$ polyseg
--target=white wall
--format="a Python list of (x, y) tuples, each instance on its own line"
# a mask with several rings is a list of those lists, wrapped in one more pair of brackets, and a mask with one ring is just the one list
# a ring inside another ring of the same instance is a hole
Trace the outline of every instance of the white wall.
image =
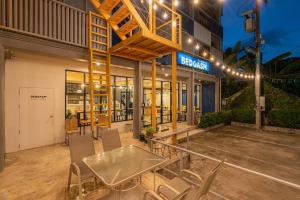
[(6, 147), (6, 152), (13, 152), (18, 150), (19, 140), (18, 136), (19, 124), (19, 111), (18, 107), (19, 103), (19, 88), (24, 87), (54, 88), (55, 92), (54, 119), (55, 117), (54, 128), (55, 131), (54, 136), (55, 143), (63, 141), (64, 137), (65, 99), (65, 69), (74, 69), (78, 70), (82, 69), (86, 69), (85, 63), (68, 60), (29, 53), (19, 51), (15, 51), (16, 58), (8, 60), (6, 60), (5, 67), (5, 125)]
[(194, 37), (204, 43), (210, 46), (211, 46), (211, 32), (203, 26), (197, 22), (195, 20), (194, 25)]
[[(54, 113), (55, 121), (55, 133), (54, 137), (56, 143), (64, 141), (64, 137), (65, 131), (64, 132), (65, 120), (65, 69), (84, 71), (87, 71), (87, 63), (61, 58), (44, 55), (40, 55), (36, 53), (26, 52), (16, 50), (15, 53), (16, 57), (14, 59), (6, 60), (5, 67), (5, 126), (6, 152), (11, 152), (18, 151), (19, 140), (18, 136), (19, 126), (19, 87), (26, 87), (55, 88), (55, 109)], [(128, 76), (132, 76), (132, 70), (118, 69), (119, 75)], [(124, 123), (121, 123), (121, 132), (125, 127)], [(111, 73), (116, 75), (116, 68), (114, 68)], [(115, 123), (114, 127), (117, 127)]]

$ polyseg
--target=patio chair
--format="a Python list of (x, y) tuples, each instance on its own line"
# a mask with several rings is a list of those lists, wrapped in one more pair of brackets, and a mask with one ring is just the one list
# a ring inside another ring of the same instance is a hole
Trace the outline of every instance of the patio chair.
[[(156, 193), (152, 191), (147, 191), (144, 196), (144, 200), (177, 200), (181, 199), (192, 200), (202, 200), (206, 199), (210, 188), (219, 170), (223, 163), (222, 161), (211, 171), (209, 173), (204, 180), (198, 175), (188, 170), (182, 170), (179, 176), (166, 183), (159, 186)], [(200, 185), (200, 187), (195, 187), (191, 185), (191, 178), (196, 179), (196, 185)]]
[(65, 142), (67, 146), (69, 143), (69, 137), (72, 135), (78, 135), (80, 132), (78, 125), (78, 120), (75, 118), (71, 119), (66, 119), (65, 122)]
[(122, 146), (120, 136), (118, 130), (119, 129), (104, 129), (103, 131), (102, 129), (100, 136), (101, 134), (103, 149), (104, 152), (110, 151), (114, 149), (119, 148)]
[(72, 174), (74, 174), (78, 176), (78, 177), (79, 196), (81, 200), (83, 198), (82, 191), (82, 184), (87, 181), (91, 179), (94, 179), (94, 188), (96, 183), (96, 178), (91, 170), (83, 163), (82, 159), (85, 157), (90, 156), (95, 154), (93, 139), (90, 135), (74, 135), (69, 138), (69, 145), (71, 161), (69, 172), (69, 176), (68, 180), (67, 191), (69, 191), (71, 182)]

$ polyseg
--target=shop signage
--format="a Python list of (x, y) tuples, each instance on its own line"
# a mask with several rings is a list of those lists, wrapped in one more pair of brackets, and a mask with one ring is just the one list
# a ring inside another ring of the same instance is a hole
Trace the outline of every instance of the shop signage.
[(203, 60), (199, 58), (194, 57), (188, 54), (186, 54), (181, 52), (177, 52), (177, 64), (189, 67), (200, 70), (207, 72), (209, 72), (211, 64), (210, 62)]

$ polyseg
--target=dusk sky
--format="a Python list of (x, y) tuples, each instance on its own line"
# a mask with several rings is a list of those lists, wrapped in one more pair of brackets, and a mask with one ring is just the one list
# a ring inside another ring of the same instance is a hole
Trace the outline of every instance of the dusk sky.
[[(263, 37), (266, 42), (262, 49), (264, 58), (264, 62), (277, 55), (287, 51), (292, 51), (294, 56), (300, 56), (300, 0), (269, 0), (269, 3), (262, 6), (261, 21), (261, 29)], [(225, 0), (224, 5), (224, 14), (222, 21), (224, 28), (224, 50), (228, 47), (233, 46), (239, 40), (246, 42), (253, 40), (254, 34), (244, 32), (243, 17), (241, 17), (241, 13), (246, 10), (253, 8), (255, 0)]]

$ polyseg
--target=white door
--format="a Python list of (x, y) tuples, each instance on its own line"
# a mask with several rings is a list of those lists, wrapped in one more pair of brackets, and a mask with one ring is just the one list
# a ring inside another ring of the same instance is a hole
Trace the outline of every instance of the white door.
[(36, 88), (20, 88), (20, 121), (19, 146), (21, 150), (43, 146), (53, 144), (54, 142), (54, 89)]

